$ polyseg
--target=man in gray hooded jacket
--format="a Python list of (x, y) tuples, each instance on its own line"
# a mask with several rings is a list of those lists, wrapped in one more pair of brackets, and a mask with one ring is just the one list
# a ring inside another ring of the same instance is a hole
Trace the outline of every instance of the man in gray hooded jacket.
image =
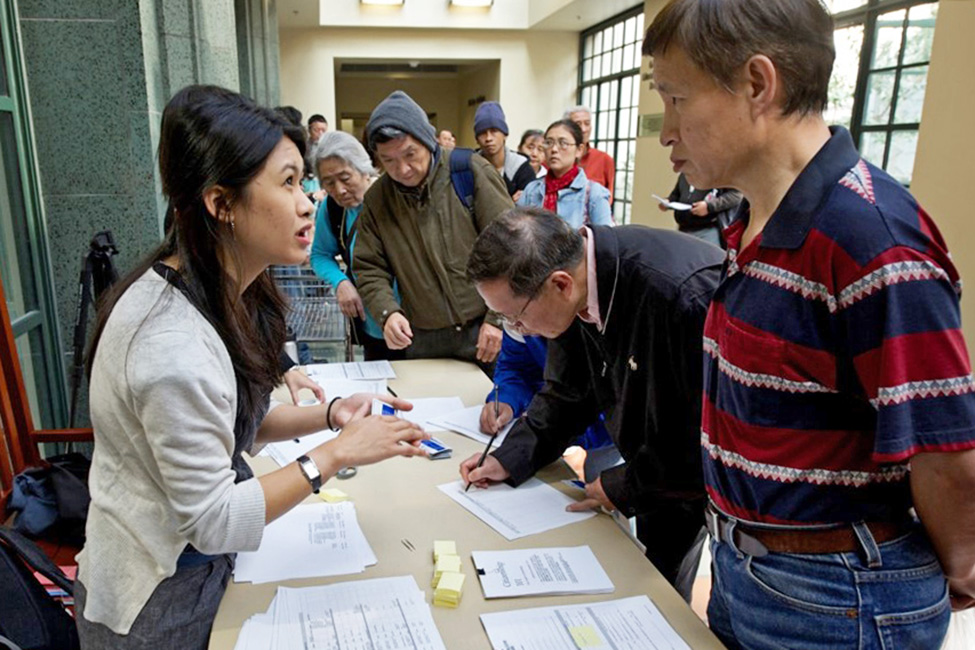
[[(353, 271), (365, 306), (381, 326), (388, 348), (405, 350), (407, 358), (453, 357), (480, 363), (484, 368), (493, 363), (499, 350), (502, 336), (496, 315), (490, 313), (465, 274), (466, 261), (478, 233), (497, 216), (513, 206), (502, 179), (484, 158), (470, 155), (467, 171), (473, 179), (469, 210), (461, 200), (451, 180), (450, 156), (458, 155), (441, 148), (424, 110), (402, 91), (395, 91), (376, 107), (365, 129), (368, 145), (386, 172), (367, 192), (359, 219)], [(394, 278), (399, 295), (394, 290)]]

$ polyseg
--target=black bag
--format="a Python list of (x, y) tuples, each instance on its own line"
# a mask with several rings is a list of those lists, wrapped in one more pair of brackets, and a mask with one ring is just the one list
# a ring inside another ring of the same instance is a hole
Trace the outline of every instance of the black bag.
[(78, 650), (80, 646), (75, 621), (57, 600), (53, 598), (34, 576), (33, 571), (39, 572), (68, 594), (73, 595), (73, 582), (32, 542), (15, 531), (0, 526), (0, 635), (14, 643), (23, 650)]
[(84, 544), (86, 519), (90, 498), (87, 482), (91, 461), (79, 453), (69, 453), (48, 458), (49, 467), (27, 469), (14, 479), (14, 491), (7, 509), (18, 514), (13, 525), (16, 531), (34, 537), (81, 548)]

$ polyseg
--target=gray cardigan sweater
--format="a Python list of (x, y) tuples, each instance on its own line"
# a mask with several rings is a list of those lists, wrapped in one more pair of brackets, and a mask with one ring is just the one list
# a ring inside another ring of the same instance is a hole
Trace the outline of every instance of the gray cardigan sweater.
[(175, 573), (178, 556), (189, 543), (205, 555), (258, 549), (265, 521), (265, 499), (260, 483), (255, 478), (236, 483), (231, 463), (235, 445), (236, 383), (230, 356), (216, 331), (182, 293), (151, 269), (127, 290), (117, 303), (103, 331), (93, 365), (90, 387), (90, 408), (95, 440), (89, 483), (92, 499), (86, 528), (87, 542), (78, 557), (80, 579), (88, 592), (84, 617), (125, 635), (158, 584)]

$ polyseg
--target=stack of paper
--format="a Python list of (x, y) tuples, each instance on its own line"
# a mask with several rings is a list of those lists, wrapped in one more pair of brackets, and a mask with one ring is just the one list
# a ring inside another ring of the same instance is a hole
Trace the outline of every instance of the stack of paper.
[(646, 595), (612, 601), (481, 614), (480, 618), (494, 650), (541, 650), (551, 648), (583, 648), (590, 650), (690, 650), (688, 646), (673, 629)]
[(325, 649), (360, 650), (383, 648), (402, 650), (446, 650), (422, 593), (411, 576), (404, 576), (342, 583), (298, 589), (279, 587), (267, 613), (253, 616), (242, 627), (235, 650), (291, 650), (297, 648), (306, 650)]
[(614, 591), (614, 586), (588, 545), (576, 547), (525, 549), (498, 551), (473, 551), (472, 557), (486, 599), (548, 594), (552, 595), (609, 593)]
[(475, 488), (465, 492), (466, 484), (460, 480), (438, 486), (441, 491), (500, 533), (509, 541), (584, 520), (596, 515), (593, 511), (579, 512), (568, 512), (564, 509), (575, 500), (533, 477), (517, 488), (504, 484), (495, 484), (485, 489)]
[(357, 522), (354, 505), (348, 501), (334, 504), (324, 503), (300, 505), (266, 526), (260, 548), (255, 552), (238, 552), (234, 576), (236, 582), (263, 583), (298, 578), (341, 575), (360, 573), (368, 566), (375, 564), (377, 560)]
[(435, 564), (434, 573), (431, 586), (437, 588), (441, 578), (444, 573), (462, 573), (460, 556), (454, 555), (441, 555), (437, 560)]
[(461, 597), (461, 593), (465, 578), (464, 574), (457, 572), (445, 572), (441, 577), (434, 592), (433, 604), (436, 606), (455, 608), (459, 605)]
[[(427, 423), (431, 426), (452, 431), (486, 444), (492, 437), (480, 431), (480, 416), (483, 406), (476, 406), (462, 409), (429, 419)], [(492, 447), (498, 448), (514, 424), (513, 420), (499, 432)]]

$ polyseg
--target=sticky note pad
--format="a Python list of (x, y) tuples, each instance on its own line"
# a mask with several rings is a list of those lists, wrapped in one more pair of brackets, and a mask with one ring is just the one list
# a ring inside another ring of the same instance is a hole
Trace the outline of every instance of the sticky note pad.
[(346, 493), (338, 489), (330, 488), (332, 489), (321, 489), (318, 495), (323, 501), (330, 503), (336, 503), (346, 501), (350, 498)]
[(435, 566), (435, 570), (432, 582), (432, 586), (436, 588), (443, 573), (446, 572), (461, 573), (461, 557), (454, 555), (440, 555)]
[(569, 627), (568, 630), (576, 645), (580, 649), (604, 645), (602, 639), (593, 625), (584, 625), (582, 626)]
[(456, 608), (459, 604), (461, 597), (461, 593), (465, 578), (464, 574), (455, 572), (444, 572), (441, 577), (437, 587), (434, 593), (433, 604), (437, 606)]
[(433, 556), (435, 563), (440, 555), (457, 555), (456, 544), (454, 540), (435, 540), (434, 543)]

